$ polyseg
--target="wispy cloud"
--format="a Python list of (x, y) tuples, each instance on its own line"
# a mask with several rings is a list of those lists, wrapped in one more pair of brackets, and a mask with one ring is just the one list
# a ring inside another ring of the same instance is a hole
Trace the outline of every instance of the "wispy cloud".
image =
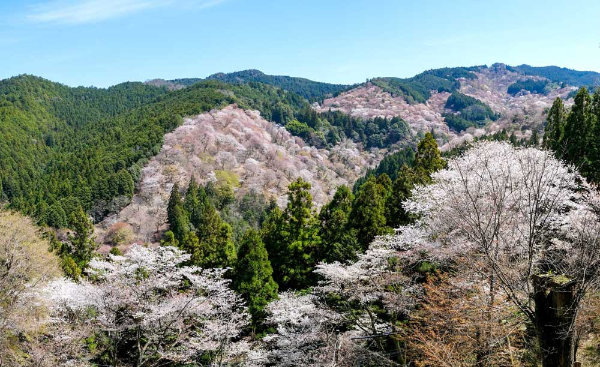
[(34, 6), (28, 18), (33, 21), (43, 23), (70, 24), (80, 24), (95, 23), (122, 17), (154, 8), (175, 6), (195, 9), (198, 10), (208, 8), (220, 4), (226, 0), (189, 0), (185, 1), (169, 0), (82, 0), (78, 1), (70, 0), (56, 0)]

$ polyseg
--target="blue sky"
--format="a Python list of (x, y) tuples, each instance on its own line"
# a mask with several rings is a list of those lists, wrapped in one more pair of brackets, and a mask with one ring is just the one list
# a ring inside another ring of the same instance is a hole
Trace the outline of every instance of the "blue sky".
[(14, 0), (0, 0), (0, 79), (24, 73), (37, 75), (73, 86), (79, 85), (104, 87), (130, 80), (142, 81), (153, 78), (203, 77), (219, 71), (227, 72), (255, 68), (270, 74), (301, 76), (316, 80), (337, 83), (352, 83), (378, 76), (408, 77), (427, 69), (448, 66), (466, 66), (504, 62), (509, 64), (556, 65), (582, 70), (600, 70), (600, 1), (516, 1), (512, 0), (494, 1), (428, 1), (278, 0)]

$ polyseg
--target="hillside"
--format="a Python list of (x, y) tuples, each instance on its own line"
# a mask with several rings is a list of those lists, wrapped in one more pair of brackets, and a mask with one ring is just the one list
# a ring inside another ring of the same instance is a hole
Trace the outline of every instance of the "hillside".
[[(461, 69), (461, 73), (468, 72), (469, 76), (448, 77), (436, 90), (431, 90), (425, 102), (420, 102), (409, 95), (392, 93), (376, 79), (365, 84), (342, 93), (336, 97), (326, 99), (322, 104), (316, 106), (317, 111), (339, 110), (351, 115), (364, 118), (385, 117), (389, 118), (399, 116), (406, 121), (415, 133), (429, 131), (433, 131), (438, 141), (443, 145), (442, 149), (446, 149), (474, 136), (497, 132), (506, 128), (510, 134), (513, 130), (518, 138), (529, 137), (533, 129), (542, 130), (546, 112), (556, 97), (566, 98), (575, 88), (567, 86), (561, 87), (557, 85), (546, 94), (522, 93), (508, 94), (509, 86), (525, 78), (523, 74), (514, 71), (502, 64), (496, 64), (489, 67)], [(453, 90), (480, 101), (483, 109), (490, 108), (499, 118), (489, 116), (478, 126), (465, 126), (458, 129), (449, 127), (444, 115), (457, 112), (445, 106)], [(541, 79), (536, 76), (529, 76), (533, 79)], [(448, 84), (445, 88), (442, 84)]]
[(194, 115), (237, 102), (241, 107), (257, 109), (270, 120), (274, 109), (284, 108), (292, 115), (309, 106), (303, 98), (292, 93), (284, 93), (266, 85), (234, 85), (213, 81), (206, 81), (185, 89), (173, 92), (139, 83), (128, 83), (106, 89), (88, 88), (71, 88), (36, 77), (22, 76), (0, 82), (0, 127), (3, 138), (0, 142), (0, 174), (2, 198), (9, 200), (11, 207), (38, 218), (42, 223), (57, 227), (69, 226), (69, 213), (79, 206), (98, 219), (127, 203), (133, 193), (134, 182), (139, 181), (141, 168), (160, 150), (164, 135), (182, 123), (182, 117)]
[(600, 86), (600, 73), (592, 71), (579, 71), (562, 67), (553, 66), (536, 67), (524, 64), (523, 65), (508, 67), (509, 70), (518, 72), (522, 74), (542, 77), (557, 83), (566, 83), (570, 85), (579, 87), (584, 86), (588, 87), (593, 86)]
[(277, 200), (280, 206), (285, 206), (288, 185), (299, 176), (312, 185), (311, 194), (318, 208), (331, 199), (338, 185), (350, 185), (368, 169), (378, 163), (385, 151), (377, 151), (372, 153), (360, 152), (354, 143), (346, 140), (329, 151), (308, 146), (300, 139), (293, 136), (283, 128), (265, 120), (258, 111), (243, 110), (233, 104), (223, 109), (212, 111), (184, 119), (183, 124), (172, 132), (165, 135), (164, 143), (159, 154), (150, 160), (142, 170), (137, 192), (130, 204), (117, 214), (109, 217), (97, 226), (100, 243), (106, 230), (117, 223), (124, 222), (131, 225), (137, 238), (146, 242), (157, 242), (165, 228), (167, 201), (174, 183), (186, 188), (192, 175), (199, 184), (214, 181), (218, 186), (229, 185), (235, 190), (235, 197), (240, 198), (247, 194), (253, 193)]
[(245, 84), (255, 82), (266, 84), (286, 90), (299, 95), (312, 102), (322, 100), (324, 97), (334, 95), (339, 92), (348, 88), (349, 85), (333, 84), (314, 81), (304, 78), (274, 75), (268, 75), (258, 70), (252, 69), (229, 73), (219, 73), (213, 74), (204, 79), (198, 78), (185, 78), (169, 80), (159, 79), (150, 80), (145, 83), (157, 86), (165, 86), (173, 90), (175, 90), (190, 86), (203, 80), (217, 80), (225, 83), (236, 84)]

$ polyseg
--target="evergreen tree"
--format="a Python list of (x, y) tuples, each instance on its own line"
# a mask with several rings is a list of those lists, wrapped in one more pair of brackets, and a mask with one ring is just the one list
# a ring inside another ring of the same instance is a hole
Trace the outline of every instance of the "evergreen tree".
[(561, 145), (565, 147), (564, 159), (576, 165), (585, 176), (589, 171), (587, 148), (592, 128), (591, 123), (591, 98), (586, 88), (581, 88), (575, 97), (573, 106), (568, 116)]
[(392, 232), (390, 228), (386, 226), (385, 209), (386, 190), (384, 186), (378, 184), (374, 176), (370, 176), (367, 180), (360, 188), (353, 203), (349, 220), (351, 228), (356, 229), (358, 243), (363, 251), (367, 248), (369, 244), (376, 236)]
[(97, 247), (93, 235), (94, 226), (83, 210), (80, 208), (71, 214), (70, 221), (75, 234), (68, 236), (69, 243), (62, 245), (61, 254), (63, 258), (63, 269), (67, 275), (76, 278), (81, 274), (82, 269), (84, 269), (92, 258)]
[(590, 165), (590, 171), (587, 178), (596, 183), (600, 183), (600, 88), (598, 88), (594, 94), (592, 102), (591, 114), (593, 119), (593, 128), (588, 145), (588, 150)]
[(386, 221), (387, 225), (393, 228), (410, 223), (412, 218), (404, 209), (402, 203), (410, 197), (412, 189), (418, 184), (424, 184), (429, 178), (418, 174), (413, 168), (403, 165), (393, 185), (392, 193), (386, 203)]
[(309, 192), (311, 185), (299, 178), (289, 185), (288, 194), (288, 203), (284, 212), (274, 209), (263, 227), (263, 240), (272, 259), (275, 280), (283, 290), (291, 289), (303, 289), (315, 283), (315, 276), (312, 271), (317, 262), (320, 240), (318, 233), (319, 227), (317, 218), (312, 214), (312, 197)]
[(528, 145), (533, 147), (537, 147), (539, 144), (538, 130), (534, 129), (530, 138)]
[(179, 187), (176, 182), (173, 186), (171, 191), (167, 208), (167, 221), (172, 229), (177, 220), (177, 215), (180, 213), (176, 213), (176, 207), (181, 207), (182, 201), (179, 191)]
[(567, 114), (564, 104), (561, 98), (556, 98), (548, 114), (543, 143), (543, 147), (554, 151), (558, 153), (562, 150), (560, 144), (563, 139)]
[(273, 270), (265, 247), (258, 232), (254, 230), (250, 230), (245, 233), (240, 244), (238, 254), (238, 259), (235, 269), (235, 276), (233, 282), (233, 287), (246, 301), (255, 327), (259, 325), (265, 318), (264, 308), (269, 302), (277, 297), (278, 284), (272, 279)]
[(431, 133), (426, 133), (424, 138), (419, 142), (414, 164), (415, 169), (419, 175), (423, 175), (423, 177), (430, 177), (431, 173), (440, 170), (446, 166), (446, 162), (441, 157), (437, 142)]
[(354, 196), (351, 191), (347, 186), (341, 185), (337, 190), (332, 200), (322, 208), (319, 217), (320, 226), (319, 235), (322, 241), (320, 256), (320, 261), (331, 262), (337, 261), (344, 262), (350, 260), (354, 260), (359, 249), (356, 239), (356, 230), (349, 227), (348, 220), (352, 207)]

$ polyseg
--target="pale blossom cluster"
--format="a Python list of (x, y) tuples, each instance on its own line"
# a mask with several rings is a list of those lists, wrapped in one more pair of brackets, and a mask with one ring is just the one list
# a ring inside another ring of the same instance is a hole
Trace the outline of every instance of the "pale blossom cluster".
[[(247, 342), (238, 340), (249, 321), (249, 317), (239, 296), (229, 288), (230, 281), (222, 277), (226, 269), (206, 269), (190, 266), (181, 266), (190, 256), (175, 248), (161, 247), (152, 249), (135, 245), (125, 256), (110, 256), (109, 260), (94, 259), (90, 262), (89, 279), (77, 283), (64, 279), (53, 282), (45, 290), (53, 310), (53, 323), (67, 325), (80, 323), (96, 332), (106, 333), (114, 343), (130, 341), (138, 345), (139, 361), (162, 359), (190, 363), (204, 353), (213, 353), (220, 359), (238, 358), (251, 350)], [(76, 360), (77, 356), (64, 356), (67, 360)], [(56, 337), (68, 338), (68, 333)], [(70, 330), (65, 327), (60, 331)]]

